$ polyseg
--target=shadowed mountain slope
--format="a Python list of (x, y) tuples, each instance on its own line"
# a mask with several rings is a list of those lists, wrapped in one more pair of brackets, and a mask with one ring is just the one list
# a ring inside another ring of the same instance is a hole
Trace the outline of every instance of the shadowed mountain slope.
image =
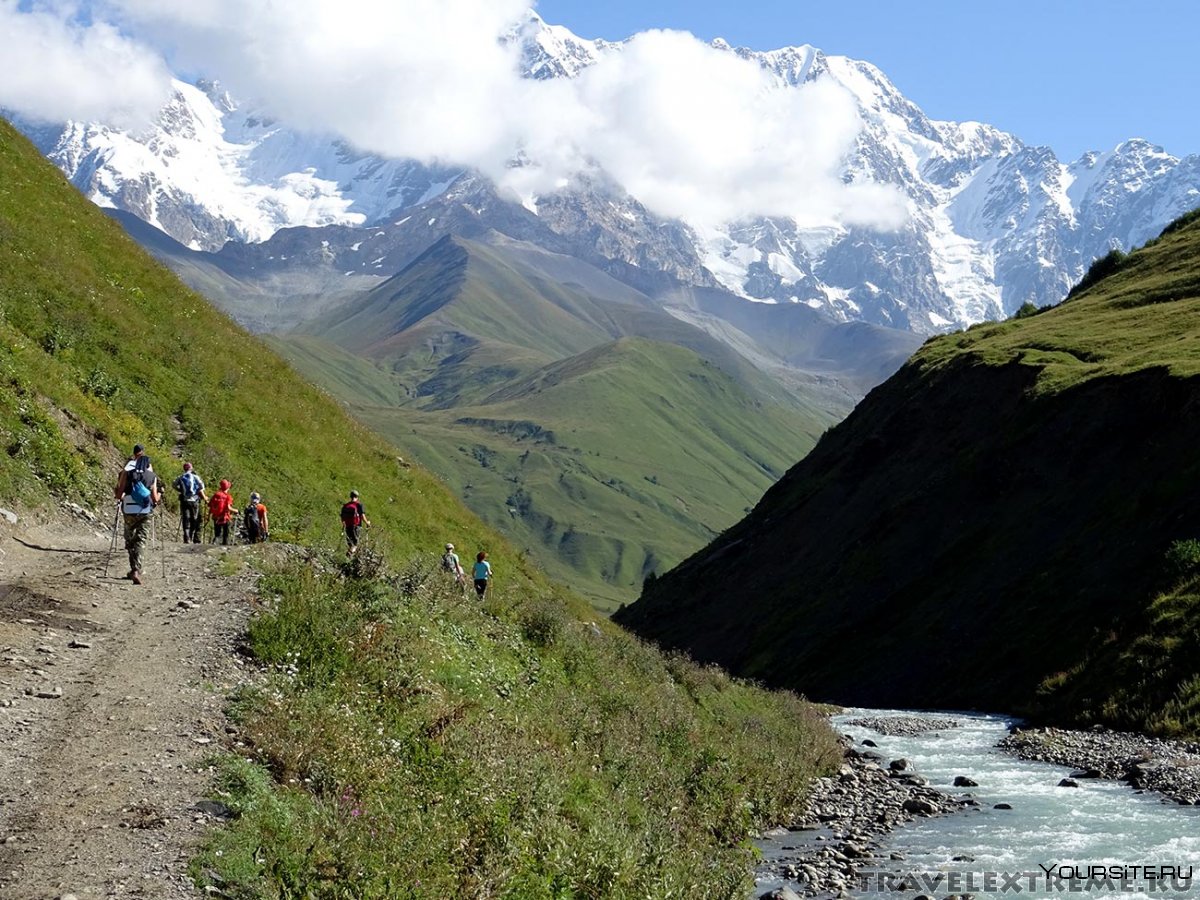
[(1046, 312), (933, 339), (766, 494), (748, 517), (653, 585), (618, 618), (644, 635), (745, 674), (831, 701), (887, 706), (1015, 709), (1063, 721), (1098, 721), (1163, 730), (1196, 730), (1200, 717), (1200, 680), (1193, 660), (1200, 645), (1200, 616), (1187, 565), (1170, 567), (1165, 559), (1200, 530), (1200, 228), (1193, 214), (1132, 255), (1101, 268), (1093, 285)]

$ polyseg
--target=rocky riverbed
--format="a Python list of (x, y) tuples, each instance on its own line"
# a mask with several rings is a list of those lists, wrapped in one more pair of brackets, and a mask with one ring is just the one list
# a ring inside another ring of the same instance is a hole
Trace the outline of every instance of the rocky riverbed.
[(932, 715), (903, 715), (901, 716), (869, 716), (849, 720), (845, 724), (849, 726), (866, 728), (886, 736), (910, 736), (934, 732), (958, 726), (959, 722), (951, 717)]
[[(979, 805), (971, 796), (954, 797), (928, 786), (927, 780), (912, 770), (906, 759), (888, 760), (865, 745), (854, 746), (846, 737), (843, 764), (835, 775), (818, 780), (805, 812), (791, 828), (768, 835), (782, 842), (782, 852), (766, 860), (759, 868), (760, 879), (775, 878), (799, 883), (804, 896), (847, 897), (861, 868), (875, 868), (904, 858), (898, 853), (889, 854), (886, 860), (880, 856), (878, 838), (901, 824), (920, 818), (949, 814)], [(761, 897), (782, 900), (801, 896), (789, 887), (767, 891)], [(939, 719), (936, 728), (945, 728), (947, 720)]]
[(1048, 728), (1016, 729), (999, 743), (1000, 748), (1022, 759), (1054, 763), (1076, 769), (1066, 781), (1089, 778), (1103, 778), (1127, 781), (1135, 789), (1155, 791), (1182, 805), (1200, 805), (1200, 743), (1159, 739), (1137, 734), (1099, 730), (1087, 732)]

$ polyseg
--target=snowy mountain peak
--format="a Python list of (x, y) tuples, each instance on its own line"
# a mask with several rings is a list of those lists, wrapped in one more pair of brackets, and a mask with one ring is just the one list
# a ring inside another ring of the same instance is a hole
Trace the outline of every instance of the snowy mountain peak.
[[(1200, 204), (1200, 157), (1177, 158), (1141, 137), (1064, 164), (1049, 148), (1028, 146), (1017, 137), (985, 123), (933, 121), (870, 62), (825, 54), (809, 44), (758, 52), (717, 39), (710, 46), (762, 66), (783, 90), (828, 78), (846, 90), (856, 102), (863, 127), (844, 166), (844, 180), (894, 184), (906, 197), (910, 221), (895, 233), (832, 225), (801, 229), (793, 220), (761, 219), (701, 230), (657, 218), (601, 174), (552, 196), (527, 198), (523, 207), (484, 190), (476, 177), (462, 178), (462, 171), (362, 153), (339, 139), (293, 130), (230, 96), (218, 82), (174, 83), (175, 92), (148, 133), (132, 134), (77, 121), (56, 129), (18, 123), (82, 190), (98, 204), (128, 210), (192, 248), (215, 250), (227, 241), (260, 242), (286, 226), (381, 225), (408, 220), (415, 208), (459, 209), (477, 227), (519, 229), (567, 247), (581, 247), (628, 273), (641, 268), (647, 285), (669, 278), (696, 285), (719, 284), (751, 300), (805, 303), (843, 319), (860, 319), (926, 333), (1008, 315), (1026, 301), (1045, 304), (1059, 301), (1095, 257), (1145, 241), (1178, 215)], [(531, 13), (507, 38), (518, 46), (524, 74), (533, 79), (573, 78), (626, 44), (584, 39)]]

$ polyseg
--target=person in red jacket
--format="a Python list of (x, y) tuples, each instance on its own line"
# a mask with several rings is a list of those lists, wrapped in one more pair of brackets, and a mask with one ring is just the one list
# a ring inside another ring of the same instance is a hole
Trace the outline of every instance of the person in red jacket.
[(370, 521), (366, 516), (364, 506), (359, 500), (359, 495), (357, 491), (350, 491), (349, 501), (342, 506), (340, 516), (348, 545), (347, 556), (352, 557), (357, 553), (361, 529), (362, 526), (370, 527)]
[(238, 514), (238, 510), (233, 507), (232, 497), (230, 493), (231, 481), (223, 479), (219, 484), (219, 489), (209, 500), (209, 512), (214, 526), (213, 543), (219, 539), (223, 545), (228, 545), (230, 541), (230, 525), (234, 517)]

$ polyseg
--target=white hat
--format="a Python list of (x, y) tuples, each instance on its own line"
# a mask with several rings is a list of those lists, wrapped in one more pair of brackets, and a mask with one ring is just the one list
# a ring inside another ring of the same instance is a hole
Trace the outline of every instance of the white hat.
[(447, 543), (445, 546), (447, 550), (453, 550), (455, 546), (451, 543)]

